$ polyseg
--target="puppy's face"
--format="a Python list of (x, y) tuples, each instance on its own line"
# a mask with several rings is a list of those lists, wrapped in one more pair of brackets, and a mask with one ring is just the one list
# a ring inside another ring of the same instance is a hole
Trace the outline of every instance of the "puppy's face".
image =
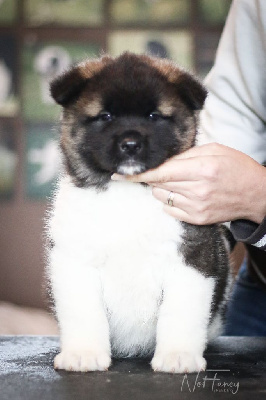
[(95, 185), (99, 187), (105, 184), (114, 172), (122, 174), (136, 174), (156, 167), (172, 156), (180, 153), (194, 145), (196, 133), (197, 111), (202, 108), (206, 95), (205, 89), (190, 75), (176, 67), (171, 62), (146, 56), (137, 56), (128, 52), (117, 58), (104, 57), (98, 60), (83, 62), (56, 79), (51, 85), (51, 93), (55, 100), (63, 106), (63, 110), (61, 134), (61, 144), (68, 172), (78, 186), (86, 186)]

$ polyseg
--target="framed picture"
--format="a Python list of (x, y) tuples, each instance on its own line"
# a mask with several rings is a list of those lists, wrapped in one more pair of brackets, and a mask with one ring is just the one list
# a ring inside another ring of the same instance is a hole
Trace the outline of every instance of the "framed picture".
[(49, 84), (52, 79), (69, 67), (72, 63), (80, 61), (86, 57), (99, 55), (100, 47), (95, 43), (89, 43), (85, 44), (78, 42), (67, 42), (63, 41), (57, 42), (37, 42), (27, 41), (24, 46), (23, 63), (23, 113), (26, 119), (30, 121), (56, 121), (59, 117), (60, 107), (56, 105), (50, 95), (49, 88)]
[(27, 25), (36, 26), (51, 24), (78, 26), (84, 25), (85, 26), (93, 26), (101, 24), (103, 21), (103, 8), (104, 0), (51, 0), (25, 0), (25, 14)]
[(178, 63), (185, 68), (193, 68), (192, 48), (193, 49), (191, 34), (184, 30), (172, 31), (141, 31), (137, 30), (123, 31), (118, 31), (114, 31), (109, 35), (108, 48), (110, 54), (116, 56), (125, 51), (131, 51), (137, 53), (148, 53), (148, 54), (171, 59)]
[(216, 53), (220, 37), (220, 33), (213, 33), (203, 32), (200, 36), (196, 37), (196, 46), (197, 50), (196, 63), (196, 69), (197, 73), (201, 79), (204, 79), (207, 74), (213, 66)]
[(226, 18), (232, 1), (230, 0), (199, 0), (199, 19), (205, 24), (211, 25), (224, 24)]
[(51, 194), (55, 186), (56, 180), (60, 170), (60, 154), (58, 144), (58, 133), (56, 128), (53, 124), (45, 123), (32, 123), (26, 125), (26, 157), (25, 155), (26, 163), (26, 196), (29, 198), (43, 200), (47, 199)]
[(161, 24), (170, 23), (183, 23), (188, 21), (190, 6), (189, 1), (185, 0), (112, 0), (110, 4), (110, 15), (113, 22), (124, 24), (136, 23), (145, 25), (151, 23)]
[(11, 35), (1, 35), (0, 38), (0, 116), (13, 116), (17, 113), (18, 109), (17, 89), (17, 85), (15, 73), (16, 69), (16, 45), (14, 37)]
[(18, 3), (17, 5), (17, 0), (0, 0), (0, 26), (10, 25), (11, 24), (16, 20), (17, 16), (17, 9)]
[(0, 119), (0, 124), (0, 200), (13, 198), (15, 192), (16, 174), (17, 169), (18, 157), (16, 146), (15, 129), (13, 120)]

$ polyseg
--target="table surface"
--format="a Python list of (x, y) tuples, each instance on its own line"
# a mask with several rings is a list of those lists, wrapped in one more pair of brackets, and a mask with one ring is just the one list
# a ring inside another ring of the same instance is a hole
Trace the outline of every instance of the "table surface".
[(266, 399), (266, 337), (221, 337), (208, 347), (205, 354), (208, 365), (207, 370), (198, 374), (180, 374), (156, 373), (151, 370), (148, 359), (114, 359), (108, 372), (94, 372), (84, 373), (57, 371), (53, 370), (53, 359), (59, 350), (59, 338), (52, 336), (1, 336), (0, 341), (0, 400), (37, 400), (41, 399), (72, 400), (84, 399), (103, 400), (132, 400), (174, 400), (191, 398), (196, 400), (218, 398), (228, 399), (236, 396), (240, 399)]

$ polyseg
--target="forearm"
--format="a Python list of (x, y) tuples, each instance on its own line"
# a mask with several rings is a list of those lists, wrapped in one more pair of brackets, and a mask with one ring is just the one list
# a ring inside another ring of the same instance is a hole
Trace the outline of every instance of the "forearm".
[(242, 171), (246, 176), (246, 190), (241, 195), (240, 193), (241, 202), (243, 202), (243, 206), (246, 210), (246, 214), (244, 213), (242, 218), (249, 220), (259, 225), (262, 223), (266, 215), (266, 168), (258, 164), (254, 163), (254, 170), (250, 169), (249, 171)]

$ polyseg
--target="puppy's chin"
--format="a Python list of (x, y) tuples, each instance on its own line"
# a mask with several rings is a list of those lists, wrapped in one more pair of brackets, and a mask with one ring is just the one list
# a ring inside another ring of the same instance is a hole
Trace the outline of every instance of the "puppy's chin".
[(117, 173), (121, 175), (135, 175), (146, 171), (147, 170), (146, 166), (142, 163), (133, 161), (128, 161), (120, 164), (117, 168)]

